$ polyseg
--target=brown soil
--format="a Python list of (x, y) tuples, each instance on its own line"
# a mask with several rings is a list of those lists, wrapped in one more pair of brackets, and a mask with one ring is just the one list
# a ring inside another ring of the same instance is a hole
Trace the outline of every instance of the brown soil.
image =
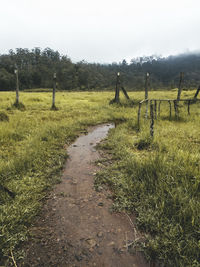
[(139, 253), (131, 253), (127, 247), (132, 242), (139, 236), (133, 224), (134, 219), (123, 213), (111, 213), (110, 209), (112, 205), (112, 201), (109, 197), (109, 192), (105, 190), (100, 192), (94, 191), (94, 175), (99, 168), (93, 163), (101, 157), (94, 147), (106, 136), (109, 129), (115, 126), (108, 124), (92, 128), (88, 135), (79, 137), (67, 150), (69, 155), (62, 177), (62, 182), (55, 187), (44, 207), (34, 226), (31, 230), (31, 237), (25, 250), (26, 256), (23, 262), (19, 266), (43, 266), (47, 267), (54, 266), (65, 267), (63, 266), (85, 267), (89, 266), (108, 267), (145, 267), (149, 266)]

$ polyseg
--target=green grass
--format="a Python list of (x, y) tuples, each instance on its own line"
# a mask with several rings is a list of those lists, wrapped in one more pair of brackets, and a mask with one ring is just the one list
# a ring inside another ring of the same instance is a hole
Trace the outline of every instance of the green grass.
[(142, 129), (137, 135), (134, 129), (136, 125), (134, 120), (130, 120), (120, 125), (111, 132), (107, 142), (101, 146), (105, 148), (112, 154), (113, 164), (108, 167), (97, 175), (96, 180), (96, 186), (105, 183), (109, 185), (112, 189), (115, 202), (114, 208), (118, 210), (126, 210), (130, 212), (135, 212), (137, 216), (137, 225), (146, 235), (146, 241), (141, 244), (148, 258), (159, 260), (167, 266), (200, 266), (200, 230), (199, 226), (200, 218), (200, 138), (199, 134), (200, 130), (199, 118), (200, 114), (200, 104), (193, 105), (191, 115), (187, 116), (187, 106), (182, 105), (180, 109), (180, 120), (175, 119), (169, 120), (168, 103), (162, 105), (161, 112), (161, 118), (155, 122), (155, 135), (153, 139), (149, 136), (149, 122), (144, 119), (144, 107), (143, 112)]
[[(199, 266), (200, 254), (199, 230), (200, 208), (199, 200), (200, 178), (199, 172), (200, 152), (199, 121), (200, 107), (198, 103), (191, 106), (191, 115), (187, 116), (187, 106), (183, 104), (180, 110), (180, 120), (168, 119), (168, 105), (162, 104), (160, 119), (155, 122), (155, 136), (153, 140), (149, 137), (149, 121), (144, 120), (144, 106), (142, 110), (141, 130), (137, 133), (137, 105), (130, 106), (123, 100), (123, 106), (107, 105), (114, 96), (114, 92), (57, 92), (56, 97), (56, 106), (58, 110), (51, 110), (52, 94), (47, 92), (41, 93), (20, 93), (20, 101), (25, 105), (26, 110), (12, 109), (15, 98), (15, 92), (1, 92), (0, 97), (0, 114), (6, 114), (9, 120), (0, 120), (0, 185), (0, 241), (0, 258), (10, 253), (10, 249), (14, 250), (19, 243), (27, 238), (27, 231), (34, 217), (39, 211), (47, 192), (59, 179), (63, 164), (67, 157), (63, 144), (70, 144), (82, 130), (86, 129), (88, 126), (110, 121), (115, 121), (118, 125), (110, 134), (106, 142), (103, 146), (112, 156), (113, 163), (96, 176), (96, 185), (106, 183), (112, 188), (115, 201), (114, 208), (121, 210), (136, 211), (138, 227), (146, 233), (146, 241), (141, 244), (148, 257), (162, 260), (168, 266)], [(158, 91), (149, 93), (149, 98), (176, 98), (177, 91), (164, 92)], [(144, 92), (130, 92), (130, 97), (136, 101), (143, 100)], [(183, 91), (183, 97), (188, 98), (194, 95), (194, 91)], [(14, 198), (7, 193), (4, 188), (15, 194)]]

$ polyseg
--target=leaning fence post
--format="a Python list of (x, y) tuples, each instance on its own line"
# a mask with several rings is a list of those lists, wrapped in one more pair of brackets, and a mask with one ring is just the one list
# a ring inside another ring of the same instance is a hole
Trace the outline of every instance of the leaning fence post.
[(200, 91), (200, 86), (199, 86), (195, 94), (194, 99), (196, 100), (198, 95)]
[(170, 120), (172, 116), (172, 112), (171, 101), (170, 100), (168, 101), (170, 109), (169, 116), (170, 114)]
[(142, 103), (139, 103), (138, 114), (138, 130), (140, 130), (140, 119), (141, 109)]
[(152, 101), (150, 101), (150, 134), (153, 138), (154, 132), (154, 107)]
[(190, 99), (188, 102), (188, 115), (190, 115)]

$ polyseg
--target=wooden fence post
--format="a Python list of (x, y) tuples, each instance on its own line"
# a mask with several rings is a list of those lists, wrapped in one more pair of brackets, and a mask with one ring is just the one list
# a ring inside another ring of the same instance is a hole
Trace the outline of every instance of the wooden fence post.
[(16, 103), (18, 106), (19, 102), (19, 84), (18, 73), (18, 69), (16, 64), (15, 68), (16, 67), (15, 71), (14, 71), (16, 75)]
[(190, 103), (191, 103), (189, 99), (188, 104), (188, 115), (190, 115)]
[(138, 114), (138, 130), (140, 130), (140, 119), (141, 109), (142, 103), (139, 103)]
[(152, 138), (154, 135), (154, 107), (152, 101), (150, 101), (150, 134)]
[(200, 86), (199, 86), (195, 94), (194, 99), (196, 100), (198, 95), (200, 91)]
[(127, 99), (130, 100), (130, 99), (124, 87), (122, 85), (121, 87), (122, 91)]
[(170, 120), (172, 116), (172, 112), (171, 101), (170, 100), (168, 101), (170, 109), (169, 116), (170, 114)]
[(149, 74), (147, 71), (145, 79), (145, 93), (146, 107), (145, 117), (147, 120), (148, 116), (148, 88), (149, 78)]
[(52, 103), (52, 109), (55, 109), (56, 108), (55, 103), (55, 98), (56, 84), (56, 73), (54, 73), (53, 78), (53, 90)]
[(115, 97), (114, 102), (119, 103), (119, 91), (120, 77), (120, 72), (117, 73), (116, 86)]
[(127, 99), (130, 100), (130, 98), (127, 92), (123, 86), (121, 82), (120, 76), (120, 72), (117, 73), (116, 84), (115, 91), (115, 95), (114, 99), (113, 99), (108, 103), (111, 104), (116, 103), (120, 103), (120, 99), (119, 97), (120, 91), (120, 87), (122, 91)]
[(155, 121), (157, 118), (157, 102), (158, 101), (154, 100), (154, 109), (155, 117)]
[(148, 110), (149, 100), (147, 98), (146, 102), (146, 106), (145, 115), (145, 119), (148, 119)]

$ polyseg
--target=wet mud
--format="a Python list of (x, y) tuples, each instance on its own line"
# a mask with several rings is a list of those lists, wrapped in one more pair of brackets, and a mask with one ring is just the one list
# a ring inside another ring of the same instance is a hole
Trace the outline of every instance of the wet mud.
[(101, 140), (105, 138), (109, 130), (115, 126), (112, 124), (105, 124), (96, 127), (90, 128), (88, 134), (80, 136), (68, 149), (69, 158), (63, 171), (62, 182), (56, 186), (52, 192), (34, 226), (31, 230), (31, 237), (25, 249), (26, 256), (23, 262), (19, 266), (57, 266), (61, 267), (68, 266), (85, 267), (89, 266), (108, 267), (145, 267), (149, 266), (140, 254), (133, 251), (128, 251), (128, 244), (132, 243), (138, 236), (134, 226), (134, 218), (130, 217), (124, 213), (110, 213), (112, 202), (108, 191), (104, 190), (100, 192), (96, 192), (94, 188), (94, 175), (98, 171), (98, 167), (94, 162), (101, 157), (95, 147)]

